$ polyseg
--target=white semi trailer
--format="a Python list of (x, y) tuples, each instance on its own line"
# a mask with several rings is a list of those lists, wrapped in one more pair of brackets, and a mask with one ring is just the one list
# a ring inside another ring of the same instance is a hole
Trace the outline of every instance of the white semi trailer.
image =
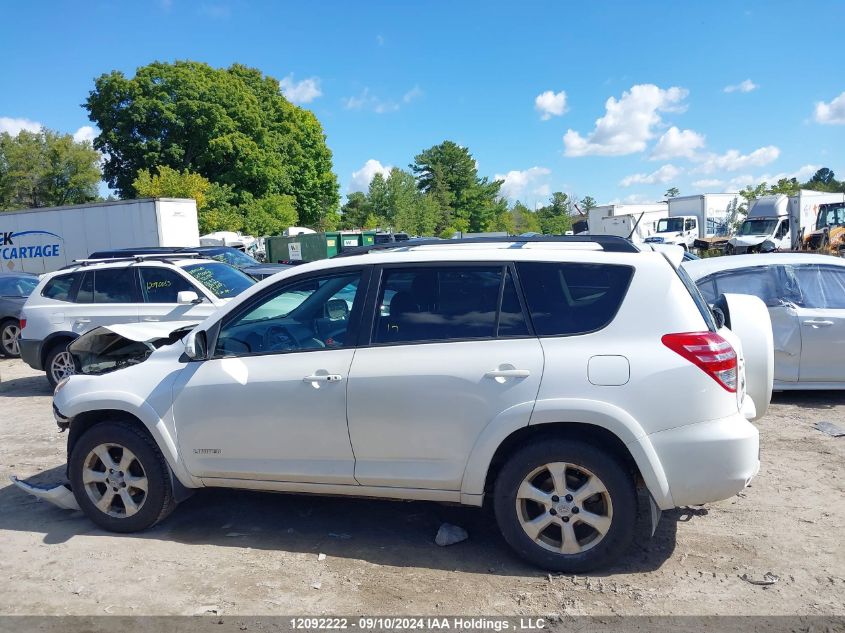
[(3, 271), (18, 271), (40, 274), (57, 270), (77, 259), (84, 259), (94, 251), (120, 248), (162, 246), (199, 246), (199, 235), (196, 204), (194, 199), (177, 199), (160, 198), (114, 201), (81, 205), (0, 212), (0, 265)]

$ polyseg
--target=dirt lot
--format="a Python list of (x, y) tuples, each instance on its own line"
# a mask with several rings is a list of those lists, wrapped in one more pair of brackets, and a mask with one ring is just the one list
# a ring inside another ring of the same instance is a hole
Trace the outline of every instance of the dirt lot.
[[(735, 498), (707, 507), (665, 513), (653, 540), (644, 535), (622, 566), (585, 577), (547, 575), (522, 563), (512, 555), (498, 535), (490, 512), (425, 503), (399, 503), (205, 490), (191, 497), (166, 522), (143, 534), (119, 536), (98, 530), (82, 514), (63, 511), (31, 497), (8, 484), (11, 473), (38, 481), (58, 480), (63, 474), (65, 436), (56, 432), (47, 380), (18, 361), (0, 362), (0, 576), (5, 590), (0, 595), (0, 614), (195, 614), (214, 609), (225, 614), (482, 614), (491, 615), (666, 614), (845, 615), (845, 467), (845, 438), (831, 438), (812, 427), (823, 419), (845, 426), (845, 393), (778, 394), (768, 416), (761, 423), (763, 466), (752, 486)], [(466, 527), (470, 540), (446, 549), (434, 545), (433, 538), (442, 520)], [(770, 587), (751, 585), (739, 576), (761, 579), (769, 571), (780, 579)]]

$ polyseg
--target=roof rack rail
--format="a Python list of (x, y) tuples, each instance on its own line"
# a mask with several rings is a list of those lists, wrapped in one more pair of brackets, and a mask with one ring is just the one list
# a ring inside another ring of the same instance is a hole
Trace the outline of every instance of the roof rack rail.
[(425, 239), (377, 244), (357, 247), (342, 251), (333, 257), (344, 257), (358, 255), (376, 251), (403, 249), (408, 249), (418, 246), (447, 246), (459, 244), (516, 244), (551, 243), (568, 244), (593, 243), (599, 245), (605, 251), (634, 253), (640, 250), (634, 243), (623, 237), (607, 235), (582, 235), (560, 236), (538, 235), (540, 236), (478, 237), (440, 240), (436, 239)]
[(93, 264), (127, 262), (141, 262), (150, 260), (155, 261), (161, 261), (172, 264), (173, 260), (181, 259), (202, 258), (202, 254), (194, 252), (179, 252), (176, 253), (138, 254), (130, 256), (109, 258), (82, 259), (74, 260), (69, 265), (62, 267), (62, 270), (69, 268), (81, 266), (85, 267)]

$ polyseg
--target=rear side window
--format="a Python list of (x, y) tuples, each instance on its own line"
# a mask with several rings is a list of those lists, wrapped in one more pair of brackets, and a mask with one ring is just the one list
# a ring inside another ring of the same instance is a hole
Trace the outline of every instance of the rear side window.
[(71, 291), (79, 275), (77, 274), (70, 274), (55, 277), (49, 280), (45, 285), (41, 293), (43, 297), (60, 301), (70, 301), (70, 297)]
[(633, 275), (633, 269), (627, 266), (602, 264), (524, 262), (516, 264), (520, 280), (523, 287), (532, 321), (538, 336), (570, 335), (587, 333), (601, 329), (610, 323), (621, 305)]
[(179, 291), (193, 291), (202, 296), (192, 284), (178, 273), (170, 269), (159, 267), (140, 267), (139, 271), (143, 301), (147, 303), (176, 303)]
[(84, 275), (76, 297), (76, 303), (91, 303), (98, 304), (121, 303), (134, 303), (135, 283), (135, 272), (133, 268), (126, 267), (87, 271)]
[[(504, 268), (500, 266), (463, 266), (386, 269), (383, 273), (373, 338), (375, 343), (412, 343), (416, 342), (494, 338), (496, 334), (499, 299), (502, 289)], [(506, 319), (511, 332), (518, 332), (520, 327), (515, 312)], [(519, 305), (514, 292), (508, 310), (517, 310)]]

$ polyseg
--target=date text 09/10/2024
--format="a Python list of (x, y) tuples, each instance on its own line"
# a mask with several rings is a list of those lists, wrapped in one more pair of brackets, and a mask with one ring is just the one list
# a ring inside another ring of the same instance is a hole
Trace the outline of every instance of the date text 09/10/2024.
[(360, 617), (356, 618), (334, 617), (299, 617), (291, 618), (290, 623), (291, 628), (297, 630), (335, 630), (352, 629), (367, 630), (426, 631), (430, 630), (489, 631), (499, 632), (509, 630), (520, 631), (541, 630), (547, 628), (544, 618), (498, 618), (464, 617)]

